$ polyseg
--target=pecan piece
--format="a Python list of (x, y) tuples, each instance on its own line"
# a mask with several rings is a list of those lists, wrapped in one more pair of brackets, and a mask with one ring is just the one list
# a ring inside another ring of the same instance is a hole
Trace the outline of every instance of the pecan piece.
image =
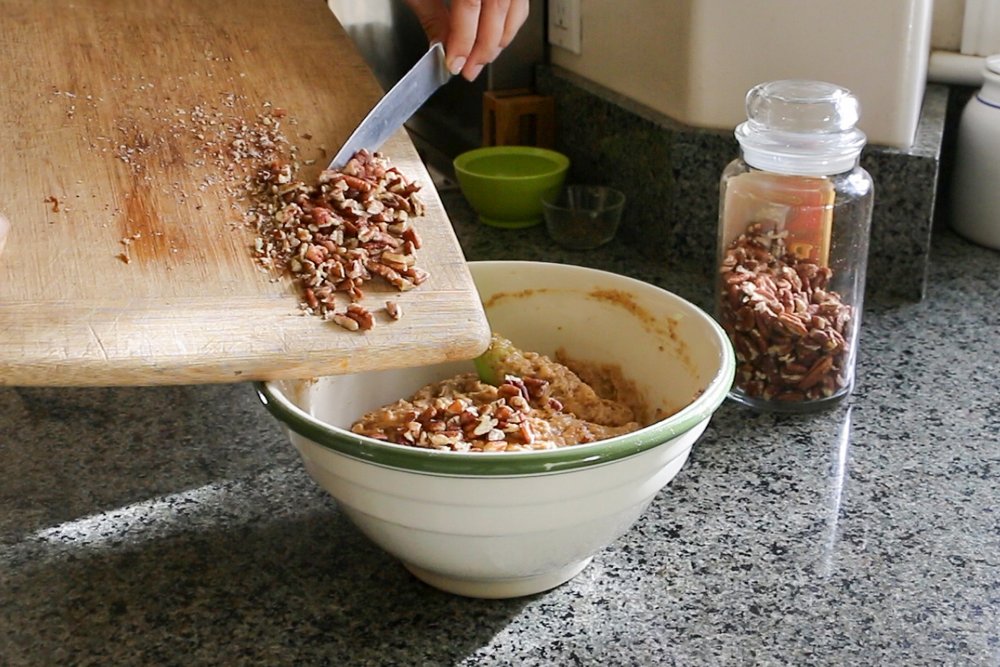
[(802, 389), (810, 389), (821, 381), (828, 373), (832, 369), (834, 360), (829, 356), (825, 356), (816, 361), (805, 376), (798, 382), (798, 387)]

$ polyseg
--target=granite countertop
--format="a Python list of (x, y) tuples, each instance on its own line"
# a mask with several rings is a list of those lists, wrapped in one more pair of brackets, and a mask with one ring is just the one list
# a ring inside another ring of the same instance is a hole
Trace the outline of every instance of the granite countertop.
[[(330, 664), (335, 665), (686, 665), (761, 664), (883, 665), (1000, 665), (1000, 518), (995, 510), (1000, 476), (1000, 344), (997, 340), (1000, 275), (997, 252), (975, 247), (944, 229), (935, 231), (928, 298), (919, 304), (876, 305), (865, 312), (856, 393), (845, 405), (815, 417), (757, 415), (728, 402), (720, 409), (680, 473), (625, 536), (599, 554), (584, 573), (560, 588), (528, 598), (499, 601), (456, 598), (420, 583), (358, 533), (306, 474), (279, 427), (258, 403), (251, 385), (78, 389), (0, 389), (0, 665)], [(542, 228), (506, 233), (477, 225), (454, 193), (443, 192), (469, 259), (523, 258), (573, 262), (624, 272), (666, 287), (704, 306), (710, 300), (703, 269), (646, 262), (616, 242), (596, 253), (548, 251)]]

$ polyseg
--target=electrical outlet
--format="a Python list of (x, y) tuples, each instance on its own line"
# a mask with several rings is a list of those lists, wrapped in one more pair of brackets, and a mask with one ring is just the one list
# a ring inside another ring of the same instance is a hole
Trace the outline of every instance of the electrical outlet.
[(581, 54), (581, 37), (582, 27), (581, 4), (582, 0), (548, 0), (548, 42), (552, 45), (566, 49), (576, 54)]

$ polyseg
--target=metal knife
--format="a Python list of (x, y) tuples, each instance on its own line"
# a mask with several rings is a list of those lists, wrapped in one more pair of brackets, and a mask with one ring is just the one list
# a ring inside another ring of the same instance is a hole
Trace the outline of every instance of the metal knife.
[(343, 167), (358, 150), (363, 149), (374, 152), (414, 114), (438, 88), (452, 77), (445, 64), (443, 44), (436, 42), (372, 109), (350, 136), (329, 165), (330, 170)]

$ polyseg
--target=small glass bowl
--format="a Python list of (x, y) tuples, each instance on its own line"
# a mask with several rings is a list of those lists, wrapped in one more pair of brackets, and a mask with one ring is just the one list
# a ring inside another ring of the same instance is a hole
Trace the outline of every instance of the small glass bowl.
[(606, 186), (581, 185), (569, 185), (555, 195), (543, 197), (542, 201), (546, 228), (553, 241), (566, 248), (578, 250), (595, 249), (613, 240), (619, 226), (626, 198), (623, 192)]

